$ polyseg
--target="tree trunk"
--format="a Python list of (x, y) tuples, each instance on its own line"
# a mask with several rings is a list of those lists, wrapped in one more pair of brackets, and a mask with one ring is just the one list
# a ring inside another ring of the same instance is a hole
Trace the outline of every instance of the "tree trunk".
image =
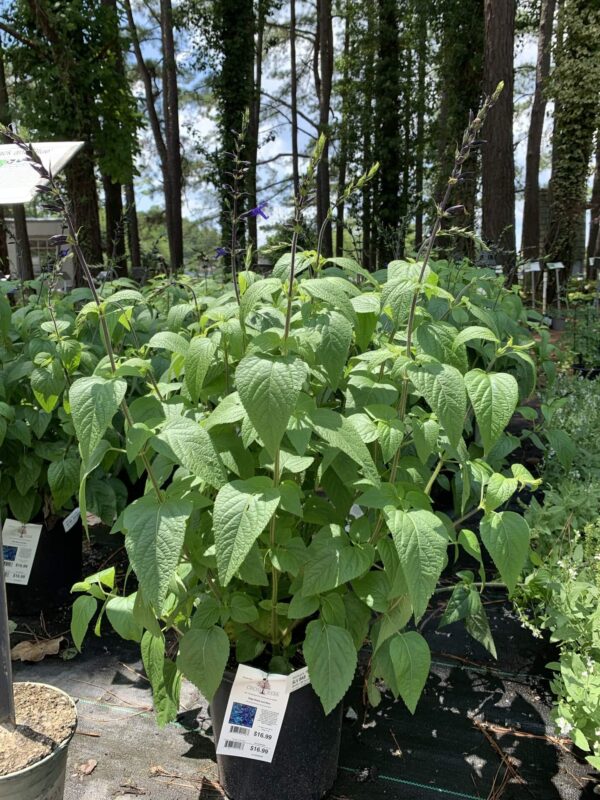
[(327, 258), (333, 256), (333, 245), (332, 230), (330, 222), (326, 222), (330, 206), (329, 123), (330, 104), (333, 75), (333, 41), (331, 0), (317, 0), (317, 13), (318, 17), (317, 26), (318, 33), (315, 48), (318, 44), (318, 55), (319, 73), (316, 85), (319, 104), (319, 134), (324, 134), (327, 138), (317, 170), (317, 225), (319, 232), (324, 225), (321, 255)]
[[(373, 143), (374, 125), (373, 100), (375, 84), (376, 20), (377, 20), (374, 2), (369, 2), (366, 7), (367, 21), (363, 47), (366, 54), (362, 84), (362, 112), (360, 118), (361, 122), (362, 154), (362, 168), (363, 174), (369, 171), (373, 163)], [(378, 181), (378, 177), (373, 181), (366, 183), (361, 192), (362, 214), (362, 265), (366, 270), (375, 271), (376, 267), (375, 239), (373, 235), (374, 220), (373, 207), (374, 187)]]
[(293, 174), (294, 198), (298, 197), (300, 188), (299, 167), (298, 132), (297, 91), (297, 73), (296, 50), (296, 0), (290, 0), (290, 57), (291, 61), (290, 68), (291, 118), (292, 170)]
[(418, 251), (423, 241), (424, 182), (425, 138), (426, 86), (426, 71), (428, 55), (427, 46), (427, 19), (425, 15), (417, 11), (417, 56), (418, 60), (417, 73), (416, 141), (415, 166), (415, 189), (416, 201), (415, 226), (415, 249)]
[(177, 70), (173, 29), (173, 14), (171, 0), (160, 0), (161, 18), (161, 33), (163, 56), (163, 110), (167, 156), (165, 180), (170, 184), (170, 206), (167, 217), (170, 221), (168, 233), (171, 268), (176, 274), (183, 266), (184, 255), (183, 249), (182, 206), (182, 179)]
[(485, 29), (484, 92), (491, 95), (500, 81), (504, 81), (504, 88), (486, 123), (485, 134), (486, 143), (483, 147), (482, 158), (482, 227), (483, 237), (497, 252), (507, 276), (513, 274), (516, 255), (515, 232), (515, 175), (513, 141), (513, 92), (515, 0), (485, 0)]
[(532, 107), (527, 146), (523, 220), (521, 250), (524, 257), (528, 259), (537, 259), (540, 255), (540, 222), (539, 177), (541, 145), (546, 107), (546, 83), (550, 73), (552, 36), (555, 6), (555, 0), (542, 0), (541, 6), (538, 39), (538, 48), (536, 72), (536, 83)]
[(106, 221), (106, 252), (109, 262), (119, 277), (127, 277), (127, 267), (125, 245), (124, 217), (121, 184), (112, 181), (108, 175), (102, 176), (104, 190)]
[[(342, 257), (344, 253), (344, 231), (345, 203), (340, 200), (345, 189), (348, 158), (348, 135), (347, 102), (343, 96), (340, 126), (340, 136), (338, 164), (338, 188), (337, 192), (338, 200), (337, 208), (335, 253), (337, 257)], [(350, 32), (350, 9), (346, 7), (344, 34), (343, 65), (343, 91), (346, 92), (349, 78)]]
[(0, 275), (9, 274), (10, 270), (9, 267), (8, 244), (7, 239), (4, 207), (0, 205)]
[(127, 237), (129, 253), (132, 269), (142, 267), (141, 251), (139, 230), (134, 186), (133, 182), (124, 186), (125, 192), (126, 206), (125, 213)]
[[(247, 188), (250, 208), (258, 207), (257, 181), (258, 140), (259, 136), (262, 78), (263, 44), (266, 14), (266, 0), (259, 0), (258, 4), (255, 58), (254, 93), (250, 109), (247, 149), (249, 165), (247, 176)], [(257, 262), (258, 236), (257, 216), (251, 214), (247, 217), (249, 240), (253, 250), (253, 262)]]
[[(14, 205), (12, 209), (16, 244), (17, 262), (17, 271), (21, 280), (32, 280), (34, 277), (32, 260), (26, 220), (25, 209), (23, 205)], [(6, 126), (10, 124), (11, 116), (4, 64), (3, 50), (0, 44), (0, 122)], [(8, 266), (8, 251), (4, 227), (2, 227), (3, 253), (0, 253), (0, 257), (5, 257)], [(1, 142), (4, 137), (0, 137)]]
[[(591, 216), (587, 251), (587, 255), (591, 265), (591, 276), (597, 276), (600, 266), (597, 262), (600, 258), (600, 128), (596, 133), (596, 143), (595, 166), (591, 203)], [(593, 265), (590, 259), (594, 259)]]
[[(102, 251), (101, 232), (99, 220), (98, 196), (91, 144), (86, 143), (76, 156), (66, 165), (64, 172), (76, 229), (80, 231), (80, 243), (86, 259), (94, 266), (102, 264)], [(75, 276), (75, 286), (83, 286), (83, 277), (79, 265), (76, 265)]]
[(379, 17), (377, 37), (378, 47), (375, 80), (375, 152), (380, 164), (378, 187), (374, 193), (377, 198), (375, 216), (377, 227), (377, 254), (379, 266), (383, 266), (395, 256), (392, 241), (398, 227), (402, 213), (400, 195), (400, 175), (402, 168), (401, 154), (403, 147), (400, 126), (400, 102), (399, 95), (401, 84), (398, 5), (396, 0), (378, 0)]

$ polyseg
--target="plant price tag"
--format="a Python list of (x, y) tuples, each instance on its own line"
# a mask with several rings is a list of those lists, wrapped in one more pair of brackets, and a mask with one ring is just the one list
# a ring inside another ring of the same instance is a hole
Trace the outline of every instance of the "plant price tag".
[(28, 584), (41, 532), (42, 525), (24, 524), (14, 519), (6, 519), (2, 531), (2, 543), (5, 579), (6, 583), (24, 585)]
[(65, 532), (68, 532), (76, 523), (80, 517), (80, 507), (76, 507), (63, 521), (63, 527)]
[(246, 665), (239, 665), (231, 691), (216, 752), (222, 755), (242, 757), (271, 763), (273, 758), (285, 714), (290, 693), (309, 683), (307, 668), (302, 669), (289, 675), (271, 674)]

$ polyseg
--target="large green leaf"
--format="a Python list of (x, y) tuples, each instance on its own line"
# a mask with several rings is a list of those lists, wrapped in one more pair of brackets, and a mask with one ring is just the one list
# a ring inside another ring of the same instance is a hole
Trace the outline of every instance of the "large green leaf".
[(410, 711), (413, 715), (428, 676), (431, 663), (431, 656), (428, 644), (420, 634), (414, 631), (404, 633), (396, 634), (387, 640), (378, 652), (374, 661), (374, 671), (378, 672), (391, 689), (395, 697), (401, 696)]
[(187, 521), (192, 511), (192, 503), (186, 500), (168, 498), (161, 503), (153, 493), (136, 500), (127, 507), (123, 513), (123, 528), (126, 534), (126, 548), (132, 566), (144, 591), (145, 596), (160, 615), (170, 582), (177, 568), (183, 545)]
[(269, 480), (265, 478), (254, 478), (243, 481), (239, 480), (226, 484), (219, 491), (214, 503), (213, 524), (218, 572), (222, 585), (227, 585), (243, 563), (257, 538), (268, 524), (280, 501), (280, 495), (277, 489), (272, 487)]
[(191, 398), (194, 403), (198, 402), (201, 389), (217, 346), (213, 340), (205, 337), (198, 336), (192, 339), (189, 345), (185, 358), (185, 382)]
[(164, 349), (181, 355), (186, 357), (189, 347), (189, 341), (179, 334), (169, 331), (160, 331), (152, 336), (147, 346), (151, 348)]
[(331, 536), (314, 541), (309, 550), (309, 559), (305, 565), (302, 588), (302, 595), (309, 596), (324, 593), (359, 577), (369, 570), (373, 563), (374, 551), (370, 545), (360, 546), (353, 545), (346, 533), (337, 526), (332, 526)]
[(442, 363), (446, 363), (457, 368), (462, 374), (468, 370), (468, 360), (465, 346), (457, 341), (457, 329), (447, 323), (428, 321), (424, 321), (417, 329), (415, 335), (418, 344), (421, 351)]
[(106, 605), (106, 614), (112, 626), (122, 639), (140, 642), (143, 634), (143, 628), (135, 618), (134, 613), (134, 609), (136, 598), (136, 592), (128, 596), (116, 596), (111, 598)]
[(320, 339), (316, 349), (316, 359), (322, 365), (326, 372), (330, 388), (336, 390), (345, 366), (353, 334), (353, 328), (349, 321), (342, 315), (336, 311), (332, 311), (326, 314), (320, 315), (317, 321), (317, 328), (320, 334)]
[(332, 278), (321, 278), (319, 279), (307, 279), (302, 281), (301, 285), (301, 289), (306, 292), (314, 299), (320, 300), (339, 312), (352, 324), (356, 324), (357, 316), (351, 303), (344, 289)]
[(226, 480), (226, 474), (223, 464), (207, 431), (192, 419), (185, 417), (177, 417), (167, 421), (160, 432), (152, 441), (153, 447), (160, 453), (172, 459), (196, 476), (215, 488), (220, 488)]
[(476, 369), (466, 373), (464, 380), (468, 394), (475, 413), (476, 420), (478, 424), (485, 453), (489, 453), (510, 420), (518, 403), (519, 395), (518, 385), (514, 377), (505, 373), (489, 373)]
[(165, 658), (165, 643), (162, 636), (155, 636), (146, 631), (142, 639), (141, 648), (143, 665), (152, 687), (157, 722), (161, 727), (175, 719), (179, 709), (179, 698), (181, 683), (181, 674), (174, 663), (169, 659)]
[(69, 391), (69, 399), (72, 417), (84, 465), (86, 465), (110, 424), (114, 415), (125, 396), (127, 385), (126, 381), (120, 379), (112, 380), (98, 376), (79, 378), (72, 385)]
[(181, 671), (194, 685), (198, 687), (207, 700), (211, 700), (220, 684), (230, 653), (230, 644), (228, 636), (223, 629), (217, 626), (213, 626), (209, 628), (193, 628), (184, 634), (180, 641), (177, 665)]
[(409, 595), (413, 608), (415, 622), (421, 618), (435, 589), (440, 575), (445, 564), (448, 539), (443, 523), (431, 512), (423, 510), (410, 511), (394, 510), (388, 517), (388, 523), (400, 560), (401, 567), (406, 580)]
[(464, 379), (460, 372), (452, 365), (429, 362), (421, 365), (411, 365), (408, 371), (409, 377), (416, 388), (423, 396), (428, 404), (437, 416), (451, 444), (456, 447), (461, 439), (467, 408), (467, 402)]
[(361, 466), (366, 477), (376, 484), (380, 483), (379, 474), (368, 449), (350, 418), (344, 417), (332, 409), (320, 408), (311, 412), (309, 419), (311, 426), (318, 436), (332, 446), (340, 450), (356, 463)]
[(72, 497), (76, 496), (78, 492), (80, 484), (80, 464), (77, 458), (68, 458), (53, 462), (48, 467), (48, 471), (47, 476), (54, 503), (57, 509), (61, 507)]
[(275, 277), (271, 277), (258, 280), (247, 288), (241, 298), (240, 305), (240, 319), (244, 322), (247, 317), (254, 309), (257, 304), (260, 300), (269, 298), (277, 291), (282, 289), (282, 283), (280, 279)]
[(478, 641), (496, 658), (497, 656), (496, 650), (479, 592), (473, 585), (458, 584), (454, 589), (439, 624), (439, 628), (463, 620), (469, 633)]
[(274, 457), (288, 426), (290, 418), (295, 408), (306, 374), (305, 364), (296, 357), (272, 357), (265, 355), (248, 355), (238, 365), (235, 375), (236, 384), (240, 399), (248, 416), (270, 455)]
[(350, 633), (344, 628), (326, 624), (321, 620), (313, 620), (307, 625), (303, 651), (312, 686), (320, 699), (326, 715), (330, 713), (344, 697), (353, 679), (357, 663), (357, 652)]
[(483, 541), (511, 594), (514, 589), (527, 559), (530, 535), (528, 524), (522, 516), (514, 512), (505, 511), (500, 513), (494, 512), (486, 514), (480, 524), (480, 533)]
[(82, 644), (90, 622), (97, 610), (97, 601), (94, 597), (87, 595), (82, 595), (77, 598), (73, 604), (72, 609), (70, 629), (74, 644), (77, 650), (81, 651)]

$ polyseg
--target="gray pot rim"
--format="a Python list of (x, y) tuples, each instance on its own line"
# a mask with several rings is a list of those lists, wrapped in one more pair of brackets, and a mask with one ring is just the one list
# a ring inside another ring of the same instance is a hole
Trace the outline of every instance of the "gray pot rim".
[(73, 709), (75, 716), (75, 723), (72, 731), (69, 737), (64, 740), (50, 753), (47, 756), (31, 765), (15, 772), (12, 772), (6, 775), (0, 776), (0, 786), (3, 781), (26, 775), (45, 765), (54, 758), (62, 751), (68, 748), (77, 729), (78, 719), (77, 707), (71, 696), (59, 688), (51, 685), (35, 681), (20, 681), (17, 683), (26, 683), (30, 685), (41, 686), (52, 690), (59, 694), (61, 694), (69, 700)]

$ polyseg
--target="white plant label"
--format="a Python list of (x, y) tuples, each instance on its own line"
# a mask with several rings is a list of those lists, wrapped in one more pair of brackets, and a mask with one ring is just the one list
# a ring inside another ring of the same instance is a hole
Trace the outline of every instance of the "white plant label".
[(309, 683), (307, 668), (299, 670), (290, 675), (270, 674), (246, 665), (239, 665), (229, 698), (221, 732), (216, 750), (217, 754), (246, 758), (271, 763), (273, 758), (285, 714), (290, 693)]
[(78, 506), (64, 519), (63, 524), (64, 531), (67, 532), (76, 524), (80, 517), (80, 510)]
[[(14, 144), (0, 145), (0, 205), (10, 205), (28, 203), (37, 193), (37, 185), (45, 183), (31, 165), (22, 149)], [(83, 146), (83, 142), (40, 142), (31, 144), (45, 167), (55, 174), (61, 170), (79, 150)]]
[(41, 532), (42, 526), (28, 523), (24, 524), (14, 519), (6, 519), (2, 531), (2, 542), (5, 578), (6, 583), (24, 585), (28, 584)]

